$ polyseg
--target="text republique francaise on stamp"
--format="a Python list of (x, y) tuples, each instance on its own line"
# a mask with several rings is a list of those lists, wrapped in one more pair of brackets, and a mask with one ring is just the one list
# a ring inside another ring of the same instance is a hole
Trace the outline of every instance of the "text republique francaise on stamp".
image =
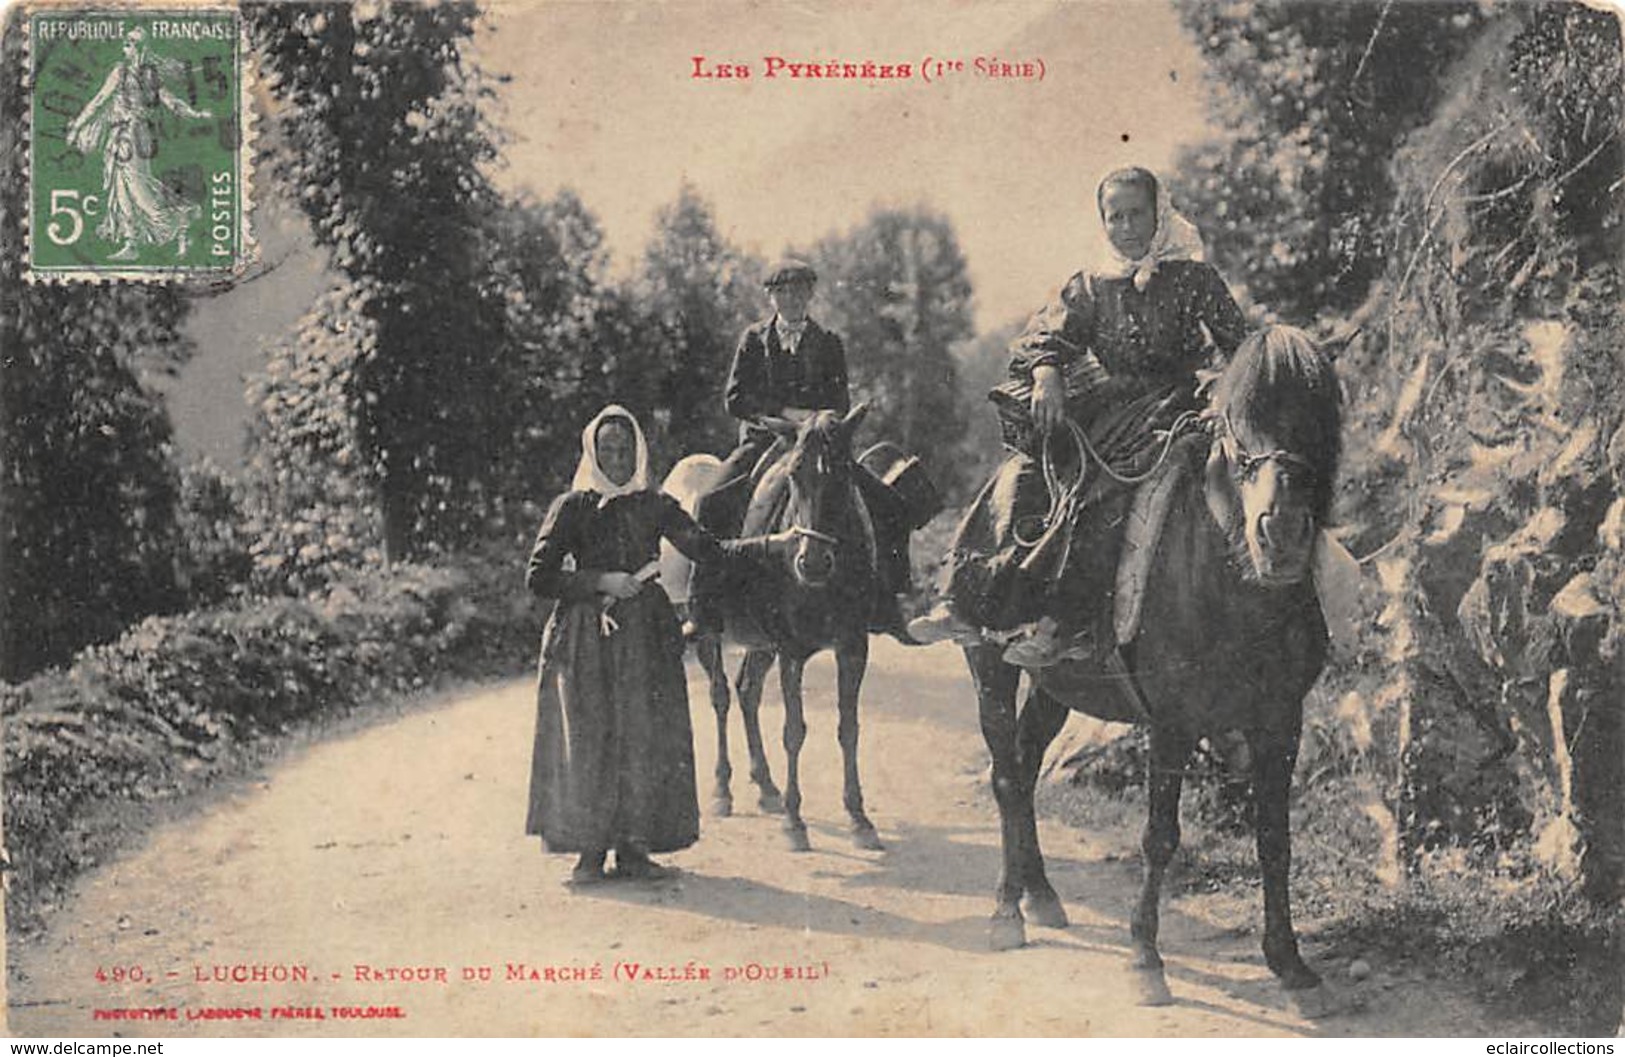
[(243, 37), (236, 10), (212, 8), (47, 8), (29, 15), (30, 187), (28, 274), (35, 279), (219, 280), (240, 272), (251, 256)]

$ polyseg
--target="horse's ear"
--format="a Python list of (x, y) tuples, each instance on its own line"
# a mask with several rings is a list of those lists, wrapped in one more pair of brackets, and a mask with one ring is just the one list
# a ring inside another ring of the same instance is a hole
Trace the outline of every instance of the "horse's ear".
[(840, 422), (840, 432), (849, 440), (855, 432), (870, 409), (869, 403), (865, 401), (854, 405)]

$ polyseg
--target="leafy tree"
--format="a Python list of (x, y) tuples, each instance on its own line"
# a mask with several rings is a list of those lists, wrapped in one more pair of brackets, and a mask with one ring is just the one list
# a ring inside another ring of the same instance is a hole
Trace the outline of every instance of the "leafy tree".
[(28, 207), (26, 95), (19, 7), (9, 13), (0, 62), (0, 354), (0, 676), (12, 680), (67, 658), (84, 644), (105, 640), (144, 615), (175, 608), (183, 599), (175, 578), (177, 476), (169, 456), (170, 424), (159, 397), (143, 382), (151, 373), (172, 370), (192, 352), (180, 331), (188, 308), (185, 295), (165, 286), (24, 283), (19, 270), (25, 257), (23, 224)]
[(742, 330), (760, 314), (762, 263), (733, 248), (718, 234), (710, 205), (686, 182), (673, 202), (658, 213), (655, 234), (645, 250), (641, 270), (631, 287), (631, 296), (652, 325), (647, 400), (665, 456), (674, 459), (689, 452), (725, 450), (733, 442), (734, 424), (725, 413), (722, 397), (731, 358)]
[(874, 406), (868, 421), (875, 433), (921, 456), (935, 478), (950, 489), (964, 485), (957, 462), (942, 456), (955, 450), (963, 431), (959, 423), (954, 346), (973, 335), (971, 283), (950, 220), (924, 207), (879, 210), (850, 232), (825, 238), (810, 252), (823, 278), (827, 322), (844, 337), (855, 399), (868, 399)]
[(1441, 74), (1491, 23), (1480, 5), (1470, 0), (1380, 4), (1363, 0), (1271, 0), (1246, 6), (1215, 0), (1176, 0), (1182, 22), (1203, 55), (1211, 85), (1210, 114), (1220, 134), (1183, 152), (1174, 181), (1179, 201), (1202, 230), (1217, 265), (1227, 274), (1244, 280), (1252, 297), (1286, 319), (1307, 323), (1326, 311), (1355, 309), (1384, 268), (1389, 248), (1382, 223), (1394, 190), (1387, 166), (1399, 141), (1431, 114), (1442, 92)]
[(353, 358), (357, 444), (365, 464), (376, 467), (386, 553), (393, 558), (465, 539), (476, 531), (490, 496), (493, 434), (487, 427), (490, 394), (500, 391), (506, 313), (484, 255), (483, 232), (497, 199), (481, 167), (495, 158), (496, 140), (480, 109), (489, 91), (461, 53), (478, 20), (474, 3), (356, 5), (335, 3), (245, 5), (276, 102), (262, 164), (284, 180), (310, 220), (312, 233), (350, 284), (344, 296), (372, 326), (375, 343)]
[(256, 584), (262, 589), (300, 594), (328, 582), (336, 572), (377, 562), (380, 548), (377, 483), (381, 475), (380, 460), (370, 456), (360, 434), (365, 397), (358, 365), (375, 352), (378, 326), (362, 312), (364, 301), (349, 284), (341, 284), (322, 295), (289, 337), (269, 350), (264, 372), (250, 381), (248, 396), (252, 409), (247, 505), (247, 528)]
[(522, 200), (500, 210), (492, 220), (489, 250), (509, 317), (506, 325), (514, 351), (503, 363), (510, 376), (499, 395), (507, 435), (502, 446), (501, 496), (525, 509), (565, 486), (574, 468), (579, 430), (602, 405), (614, 399), (642, 413), (652, 406), (657, 388), (646, 363), (652, 326), (607, 279), (607, 255), (599, 222), (573, 192), (567, 190), (545, 203)]

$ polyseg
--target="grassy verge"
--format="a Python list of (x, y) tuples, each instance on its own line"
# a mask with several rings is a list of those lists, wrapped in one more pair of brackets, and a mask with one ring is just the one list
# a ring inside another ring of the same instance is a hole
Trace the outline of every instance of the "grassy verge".
[(356, 574), (306, 598), (250, 598), (222, 608), (146, 620), (110, 644), (84, 651), (69, 668), (0, 688), (4, 730), (5, 839), (10, 865), (6, 894), (8, 927), (13, 933), (35, 930), (74, 878), (140, 833), (149, 819), (179, 799), (229, 781), (257, 766), (291, 737), (454, 680), (521, 671), (531, 662), (540, 623), (510, 567), (468, 560), (453, 567), (402, 566)]
[[(1486, 1031), (1496, 1024), (1537, 1023), (1555, 1036), (1614, 1036), (1622, 1005), (1621, 937), (1625, 935), (1625, 914), (1588, 903), (1574, 886), (1539, 868), (1526, 848), (1507, 849), (1493, 860), (1448, 848), (1424, 854), (1404, 876), (1385, 875), (1381, 865), (1388, 857), (1381, 828), (1363, 808), (1370, 792), (1349, 779), (1331, 779), (1297, 790), (1293, 810), (1294, 851), (1292, 887), (1296, 922), (1307, 955), (1320, 972), (1346, 980), (1356, 960), (1375, 966), (1393, 987), (1422, 986), (1431, 978), (1465, 981), (1484, 1010)], [(1237, 786), (1216, 769), (1197, 767), (1199, 776), (1188, 782), (1182, 808), (1182, 846), (1170, 871), (1166, 897), (1182, 912), (1224, 926), (1262, 933), (1262, 900), (1245, 784)], [(1091, 752), (1087, 763), (1040, 787), (1039, 813), (1107, 836), (1109, 855), (1135, 859), (1145, 815), (1140, 735), (1134, 734)]]

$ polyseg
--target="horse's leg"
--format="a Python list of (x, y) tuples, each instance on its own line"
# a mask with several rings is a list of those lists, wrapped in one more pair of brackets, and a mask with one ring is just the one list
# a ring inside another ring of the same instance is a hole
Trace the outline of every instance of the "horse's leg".
[(860, 848), (868, 850), (884, 850), (872, 821), (865, 814), (858, 764), (859, 718), (859, 695), (868, 659), (868, 641), (866, 636), (858, 636), (851, 642), (841, 644), (837, 649), (838, 741), (842, 751), (844, 768), (844, 805), (851, 820), (854, 843)]
[(1047, 877), (1037, 831), (1034, 797), (1037, 779), (1045, 752), (1066, 722), (1069, 709), (1036, 685), (1028, 695), (1017, 722), (1017, 748), (1019, 768), (1022, 846), (1028, 857), (1021, 872), (1025, 894), (1024, 909), (1026, 917), (1038, 925), (1053, 928), (1067, 928), (1069, 921), (1063, 905)]
[(1249, 745), (1254, 756), (1255, 816), (1256, 840), (1263, 882), (1265, 927), (1262, 949), (1267, 963), (1287, 991), (1292, 993), (1300, 1012), (1311, 1017), (1330, 1013), (1329, 996), (1319, 990), (1320, 979), (1301, 958), (1291, 918), (1289, 883), (1291, 851), (1288, 796), (1297, 753), (1297, 738), (1295, 730), (1289, 735), (1249, 735)]
[(747, 747), (751, 762), (750, 777), (758, 788), (758, 805), (764, 813), (777, 814), (783, 811), (780, 792), (771, 777), (762, 737), (759, 718), (760, 705), (767, 672), (772, 666), (775, 655), (772, 650), (750, 650), (742, 659), (735, 683), (736, 692), (746, 732)]
[(802, 801), (799, 778), (799, 756), (806, 739), (807, 730), (802, 695), (802, 682), (805, 660), (781, 654), (779, 658), (780, 684), (785, 710), (783, 742), (786, 753), (786, 768), (787, 780), (784, 799), (786, 817), (784, 829), (793, 851), (810, 851), (807, 828), (800, 811)]
[(1142, 835), (1143, 874), (1140, 893), (1131, 921), (1132, 964), (1140, 1005), (1164, 1005), (1173, 1002), (1163, 974), (1163, 962), (1157, 948), (1161, 887), (1166, 868), (1180, 843), (1179, 810), (1183, 773), (1193, 747), (1192, 738), (1179, 732), (1153, 725), (1150, 735), (1149, 772), (1148, 779), (1149, 801), (1148, 819)]
[(989, 925), (989, 944), (995, 951), (1020, 947), (1025, 943), (1025, 928), (1020, 904), (1029, 854), (1023, 843), (1029, 830), (1022, 825), (1023, 799), (1030, 812), (1031, 798), (1022, 796), (1018, 745), (1016, 699), (1021, 670), (1004, 663), (997, 647), (975, 646), (963, 648), (977, 692), (981, 729), (991, 757), (993, 790), (1001, 821), (1002, 863), (996, 893), (996, 906)]
[(715, 782), (712, 804), (712, 815), (726, 817), (732, 814), (731, 778), (732, 772), (729, 749), (727, 725), (730, 702), (730, 693), (723, 665), (720, 642), (716, 637), (702, 637), (694, 645), (696, 657), (708, 680), (710, 699), (716, 722), (716, 749)]

